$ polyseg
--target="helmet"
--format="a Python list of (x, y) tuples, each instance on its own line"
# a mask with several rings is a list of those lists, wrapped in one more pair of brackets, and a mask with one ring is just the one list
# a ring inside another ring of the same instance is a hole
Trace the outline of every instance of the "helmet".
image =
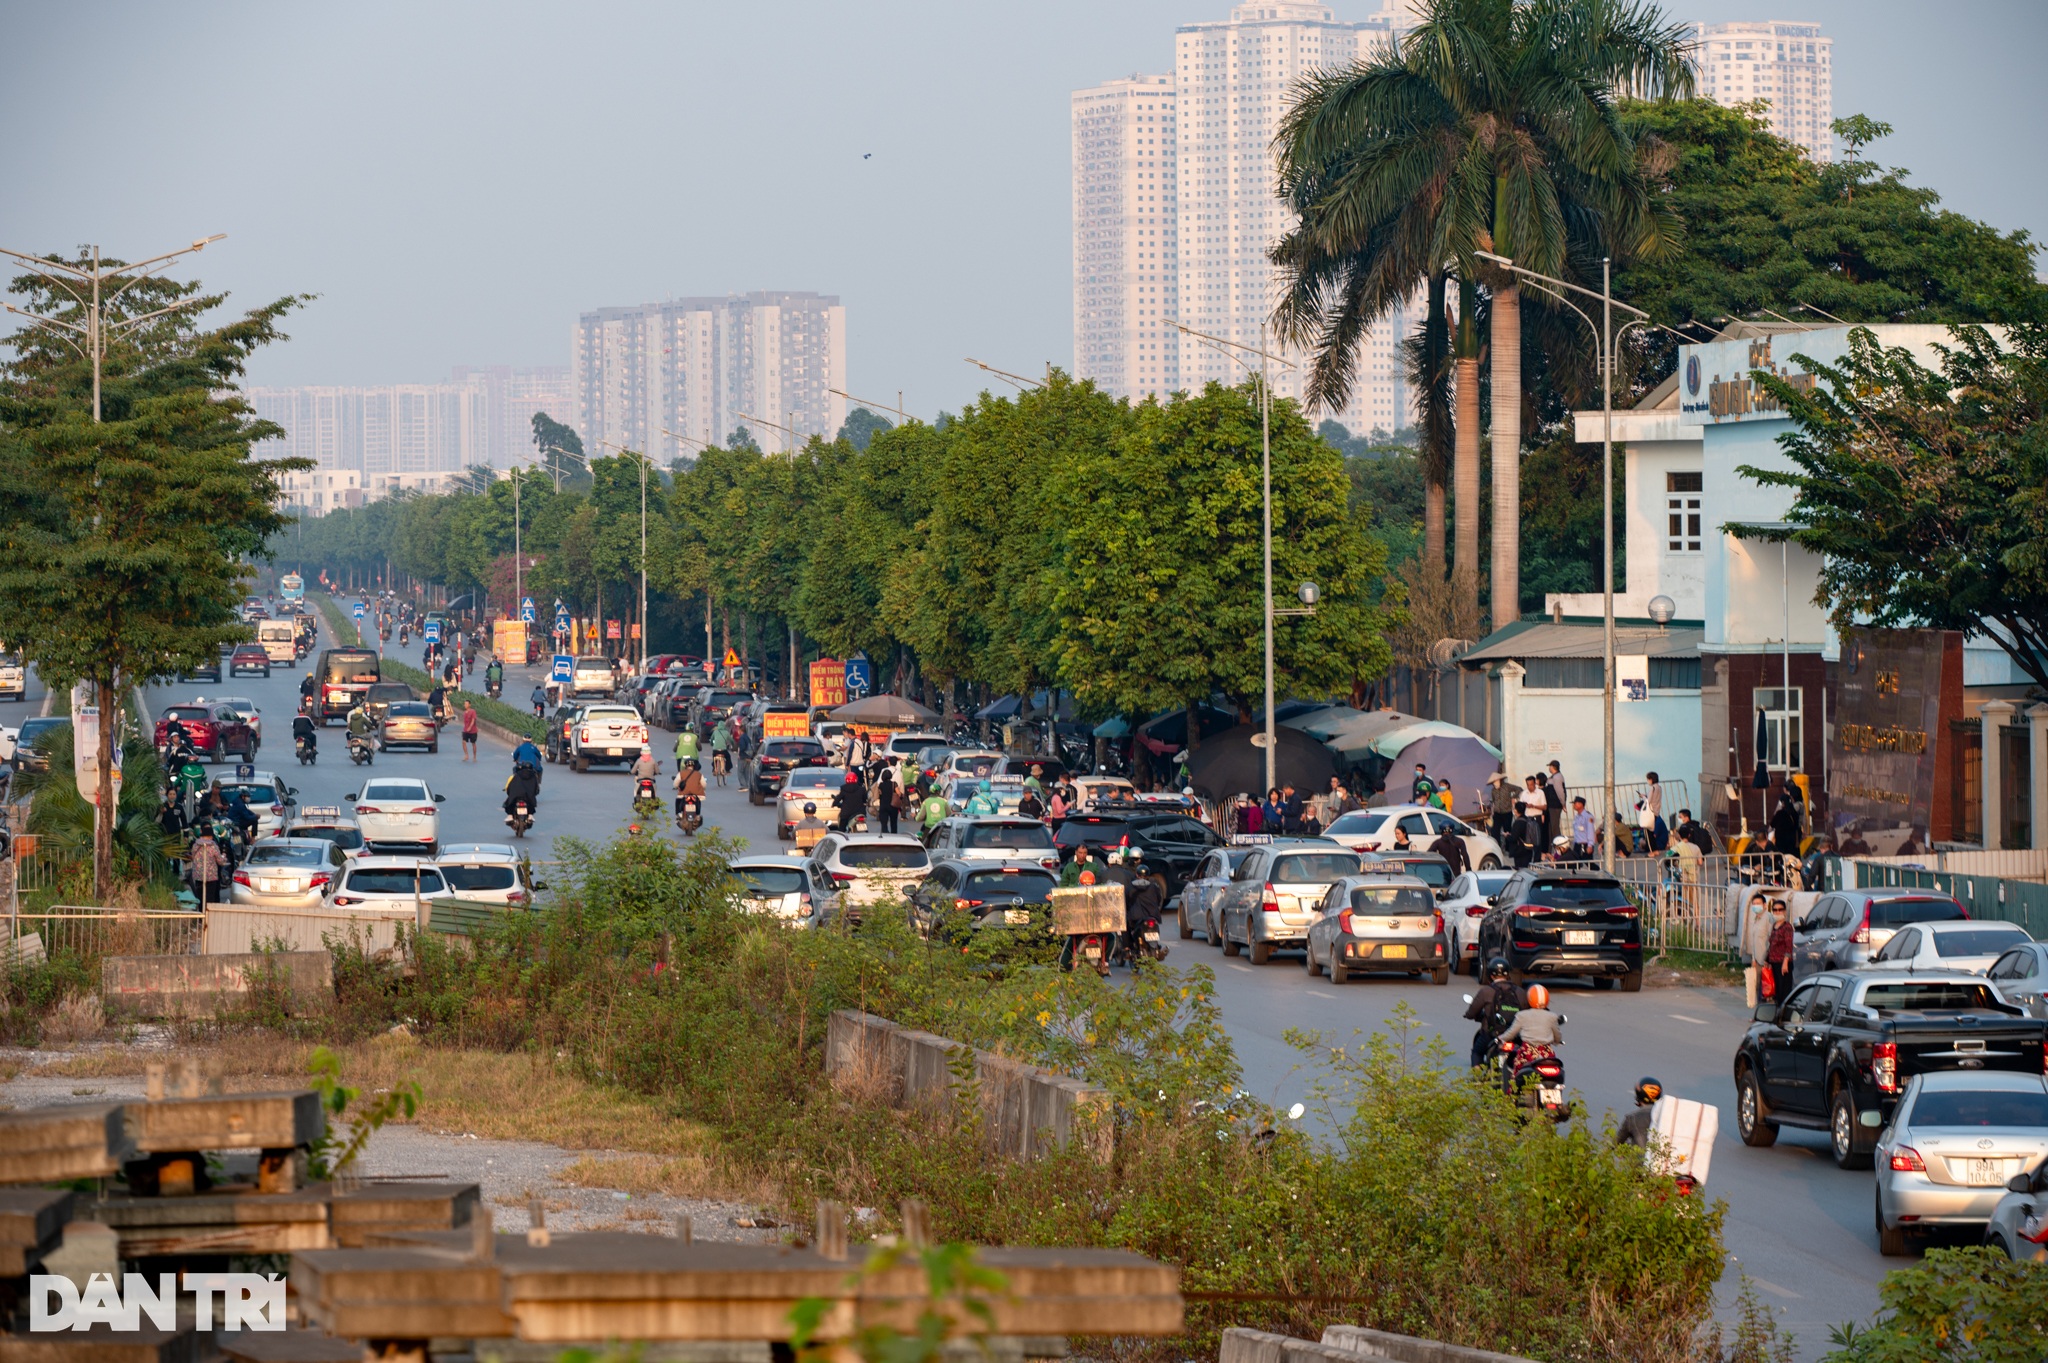
[(1489, 980), (1496, 980), (1508, 978), (1510, 974), (1510, 969), (1507, 961), (1503, 958), (1496, 957), (1488, 962), (1486, 966), (1486, 975)]
[(1549, 1001), (1549, 992), (1546, 986), (1536, 984), (1529, 987), (1527, 991), (1527, 1006), (1532, 1009), (1541, 1009), (1546, 1008)]
[(807, 814), (815, 814), (817, 807), (815, 803), (807, 801), (803, 807), (803, 812)]
[(978, 791), (981, 793), (988, 793), (992, 790), (991, 780), (984, 778), (978, 782)]
[(1634, 1101), (1639, 1106), (1647, 1106), (1656, 1102), (1662, 1093), (1661, 1081), (1653, 1077), (1646, 1076), (1638, 1080), (1634, 1090)]

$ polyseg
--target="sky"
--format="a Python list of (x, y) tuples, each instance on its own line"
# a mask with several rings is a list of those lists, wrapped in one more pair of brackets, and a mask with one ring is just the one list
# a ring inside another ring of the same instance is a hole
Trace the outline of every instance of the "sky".
[[(567, 364), (570, 329), (580, 311), (676, 296), (791, 288), (836, 294), (848, 309), (850, 391), (892, 403), (899, 388), (913, 415), (957, 409), (984, 385), (966, 355), (1018, 373), (1072, 362), (1068, 92), (1115, 76), (1168, 70), (1176, 25), (1227, 17), (1228, 0), (782, 0), (537, 3), (35, 3), (0, 0), (0, 76), (9, 94), (0, 145), (0, 246), (41, 253), (91, 242), (131, 260), (226, 231), (189, 272), (247, 307), (286, 294), (318, 295), (251, 367), (258, 385), (437, 382), (454, 366)], [(2048, 239), (2048, 156), (2041, 151), (2032, 67), (2048, 44), (2045, 0), (1795, 0), (1683, 0), (1668, 11), (1685, 18), (1818, 20), (1834, 40), (1835, 115), (1863, 112), (1897, 129), (1871, 150), (1969, 215)], [(1331, 0), (1339, 20), (1367, 18), (1379, 0)]]

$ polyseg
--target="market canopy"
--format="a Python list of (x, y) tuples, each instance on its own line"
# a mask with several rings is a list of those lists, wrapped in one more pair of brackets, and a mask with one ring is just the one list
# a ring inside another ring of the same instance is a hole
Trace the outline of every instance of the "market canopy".
[[(1218, 802), (1238, 793), (1264, 796), (1266, 751), (1252, 741), (1265, 733), (1262, 725), (1242, 725), (1203, 741), (1189, 758), (1189, 784), (1199, 796)], [(1297, 729), (1278, 727), (1275, 731), (1275, 782), (1292, 785), (1305, 797), (1326, 790), (1331, 777), (1338, 774), (1337, 759), (1327, 746)]]
[(938, 712), (900, 696), (885, 693), (866, 697), (835, 708), (828, 717), (831, 721), (874, 726), (901, 726), (931, 722), (939, 718)]

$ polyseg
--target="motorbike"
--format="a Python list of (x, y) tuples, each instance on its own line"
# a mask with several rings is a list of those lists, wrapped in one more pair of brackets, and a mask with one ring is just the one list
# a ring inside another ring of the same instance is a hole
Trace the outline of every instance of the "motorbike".
[(659, 811), (659, 800), (655, 793), (655, 783), (653, 777), (638, 777), (636, 783), (632, 806), (635, 816), (643, 820), (650, 818)]
[(486, 695), (491, 699), (496, 700), (500, 698), (502, 693), (502, 683), (500, 679), (486, 679)]
[(348, 755), (352, 763), (363, 765), (371, 764), (373, 760), (373, 750), (366, 737), (351, 733), (347, 740)]
[(1069, 934), (1059, 959), (1062, 971), (1069, 971), (1083, 964), (1095, 970), (1100, 976), (1107, 977), (1110, 970), (1110, 958), (1115, 946), (1117, 934), (1104, 933)]
[(682, 798), (681, 806), (676, 815), (677, 826), (687, 836), (693, 836), (695, 831), (702, 826), (701, 803), (699, 797), (693, 795)]
[(399, 632), (398, 644), (402, 647), (409, 643), (409, 631), (402, 627)]
[(513, 811), (506, 816), (506, 822), (513, 830), (515, 837), (522, 837), (531, 828), (533, 821), (530, 804), (523, 800), (514, 802)]
[(300, 736), (295, 738), (295, 754), (302, 765), (313, 765), (317, 760), (317, 752), (316, 741), (308, 736)]
[(1571, 1110), (1565, 1089), (1565, 1073), (1563, 1063), (1549, 1047), (1522, 1047), (1501, 1062), (1503, 1088), (1524, 1111), (1526, 1117), (1533, 1118), (1540, 1115), (1559, 1125), (1570, 1118)]
[(1170, 950), (1161, 939), (1158, 919), (1146, 918), (1115, 939), (1113, 963), (1132, 967), (1140, 959), (1164, 961)]

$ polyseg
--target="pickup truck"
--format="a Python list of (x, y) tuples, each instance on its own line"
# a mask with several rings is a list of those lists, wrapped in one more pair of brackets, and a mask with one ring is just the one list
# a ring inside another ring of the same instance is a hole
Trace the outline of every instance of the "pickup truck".
[(591, 704), (583, 707), (570, 726), (568, 734), (568, 759), (573, 769), (581, 773), (594, 764), (630, 765), (640, 757), (649, 742), (646, 722), (632, 706), (620, 704)]
[(9, 654), (0, 654), (0, 699), (15, 701), (26, 700), (26, 670), (21, 659), (17, 656)]
[(1980, 975), (1866, 969), (1824, 972), (1798, 983), (1787, 999), (1760, 1003), (1733, 1061), (1738, 1131), (1747, 1146), (1770, 1146), (1785, 1125), (1828, 1131), (1834, 1161), (1844, 1169), (1869, 1168), (1878, 1135), (1889, 1120), (1908, 1079), (1916, 1074), (1955, 1069), (1997, 1069), (2042, 1074), (2048, 1049), (2048, 1020), (2029, 1017)]

